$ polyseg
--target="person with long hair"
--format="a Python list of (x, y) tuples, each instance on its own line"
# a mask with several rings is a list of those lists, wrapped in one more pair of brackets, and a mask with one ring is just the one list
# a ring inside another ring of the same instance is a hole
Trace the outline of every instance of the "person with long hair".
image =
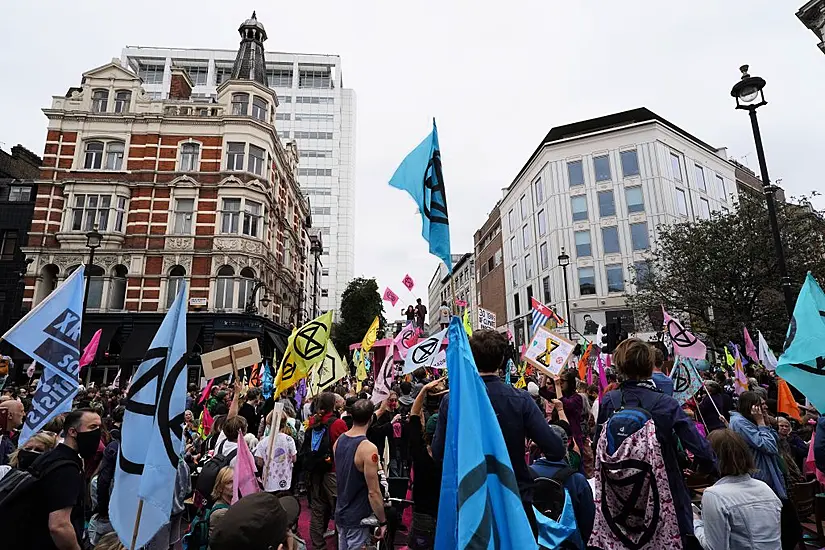
[(767, 423), (765, 419), (767, 406), (762, 398), (754, 392), (746, 391), (739, 396), (738, 411), (731, 412), (730, 429), (742, 436), (751, 450), (756, 464), (756, 470), (753, 477), (766, 483), (776, 494), (781, 499), (787, 499), (787, 492), (784, 478), (779, 461), (779, 436)]
[(215, 481), (211, 495), (214, 503), (207, 516), (209, 536), (211, 537), (216, 526), (228, 509), (232, 502), (234, 487), (234, 472), (233, 468), (229, 466), (225, 466), (219, 471)]
[(701, 545), (708, 550), (724, 549), (733, 550), (774, 550), (780, 547), (781, 532), (780, 523), (782, 503), (767, 484), (752, 477), (756, 466), (748, 444), (740, 435), (730, 429), (721, 428), (711, 432), (708, 439), (717, 456), (721, 479), (703, 492), (701, 518), (694, 519), (694, 531)]

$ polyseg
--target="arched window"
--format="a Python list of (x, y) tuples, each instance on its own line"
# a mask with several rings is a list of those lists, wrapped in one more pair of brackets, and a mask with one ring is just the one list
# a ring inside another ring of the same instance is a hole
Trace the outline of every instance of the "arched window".
[(103, 142), (97, 141), (90, 141), (86, 143), (85, 150), (84, 169), (100, 169), (102, 165), (104, 146)]
[(262, 98), (254, 95), (252, 106), (252, 117), (265, 122), (267, 118), (267, 102)]
[(58, 269), (56, 265), (52, 264), (44, 265), (40, 272), (40, 280), (37, 289), (37, 293), (35, 298), (34, 305), (38, 304), (44, 299), (56, 288), (57, 284)]
[(199, 149), (200, 147), (198, 143), (182, 143), (180, 149), (180, 171), (187, 172), (196, 172), (199, 168)]
[(98, 89), (93, 91), (92, 100), (92, 111), (96, 113), (105, 113), (107, 109), (108, 96), (109, 94), (108, 90), (102, 89)]
[(122, 90), (116, 92), (114, 109), (115, 113), (127, 113), (129, 109), (131, 97), (131, 92), (129, 91)]
[(121, 310), (125, 309), (125, 303), (127, 280), (127, 268), (122, 265), (117, 265), (113, 268), (110, 282), (109, 295), (109, 300), (108, 309)]
[(242, 269), (240, 273), (241, 280), (240, 280), (237, 306), (240, 310), (246, 308), (248, 300), (252, 297), (252, 291), (256, 282), (255, 279), (255, 273), (251, 268), (247, 267)]
[(166, 301), (166, 309), (170, 309), (183, 283), (186, 273), (184, 267), (177, 265), (171, 268), (168, 279)]
[(235, 93), (232, 97), (232, 115), (248, 115), (249, 94), (245, 93)]
[(218, 270), (215, 291), (215, 309), (232, 309), (233, 305), (234, 289), (234, 279), (235, 273), (233, 267), (225, 265)]
[(103, 296), (104, 278), (105, 273), (103, 269), (97, 265), (93, 265), (89, 267), (88, 266), (86, 274), (88, 277), (88, 298), (85, 306), (89, 309), (102, 309)]

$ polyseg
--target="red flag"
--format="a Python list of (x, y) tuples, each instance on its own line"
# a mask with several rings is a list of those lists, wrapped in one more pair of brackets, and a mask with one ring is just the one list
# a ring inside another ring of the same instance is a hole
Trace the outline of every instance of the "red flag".
[(794, 398), (792, 393), (786, 381), (781, 378), (777, 378), (777, 388), (778, 392), (777, 409), (778, 412), (783, 413), (801, 423), (802, 421), (797, 402)]
[(414, 286), (414, 282), (412, 278), (408, 273), (403, 279), (402, 282), (406, 288), (411, 292)]
[(84, 350), (82, 355), (79, 360), (79, 364), (80, 368), (88, 365), (94, 361), (98, 348), (102, 332), (102, 329), (98, 329), (94, 334)]
[(256, 363), (252, 368), (248, 384), (248, 388), (253, 388), (260, 387), (262, 383), (262, 375), (260, 369), (260, 364)]
[(399, 299), (399, 297), (387, 286), (383, 295), (383, 300), (391, 302), (392, 306), (395, 307)]
[(206, 386), (203, 391), (198, 403), (202, 403), (209, 397), (211, 389), (213, 385), (215, 379), (211, 379)]

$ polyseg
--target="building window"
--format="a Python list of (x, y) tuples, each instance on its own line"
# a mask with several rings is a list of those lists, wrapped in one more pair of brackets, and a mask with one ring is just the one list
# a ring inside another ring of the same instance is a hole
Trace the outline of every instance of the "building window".
[(676, 199), (676, 203), (677, 211), (679, 215), (687, 217), (688, 213), (686, 194), (684, 190), (676, 188), (675, 193)]
[(266, 122), (267, 118), (267, 112), (268, 104), (264, 99), (257, 96), (254, 96), (252, 104), (252, 117), (259, 120)]
[(312, 113), (295, 113), (295, 121), (325, 121), (330, 122), (334, 121), (334, 114)]
[(270, 88), (279, 87), (292, 88), (293, 72), (291, 68), (284, 68), (282, 69), (271, 69), (266, 71), (268, 85)]
[(514, 264), (511, 269), (512, 271), (512, 275), (513, 285), (516, 286), (519, 284), (519, 277), (518, 264)]
[(242, 171), (244, 168), (244, 160), (245, 144), (238, 142), (227, 142), (227, 171)]
[(550, 282), (550, 277), (548, 276), (543, 278), (542, 282), (543, 292), (543, 300), (545, 304), (549, 303), (551, 301)]
[(325, 132), (303, 131), (294, 131), (294, 139), (322, 139), (329, 140), (333, 139), (333, 132)]
[(125, 147), (125, 143), (113, 141), (106, 144), (106, 157), (105, 170), (118, 171), (122, 169)]
[(332, 176), (332, 168), (299, 168), (299, 175), (306, 176)]
[(622, 265), (610, 265), (605, 268), (607, 282), (608, 292), (623, 292), (625, 289), (623, 269)]
[(291, 113), (287, 112), (277, 112), (275, 118), (276, 120), (287, 121), (291, 120)]
[(533, 289), (532, 285), (528, 285), (526, 288), (526, 295), (527, 293), (526, 299), (526, 303), (532, 304), (533, 294)]
[(255, 284), (255, 273), (251, 268), (246, 267), (241, 270), (240, 275), (239, 288), (237, 306), (238, 309), (243, 309), (250, 305), (254, 307), (256, 305), (250, 302)]
[(31, 200), (31, 192), (32, 188), (27, 186), (15, 186), (9, 186), (9, 202), (25, 202)]
[(583, 166), (581, 159), (576, 161), (568, 162), (567, 166), (569, 182), (570, 187), (582, 185), (584, 184)]
[(621, 252), (619, 242), (618, 229), (617, 226), (601, 227), (604, 253), (607, 254), (615, 254)]
[(298, 152), (300, 157), (313, 158), (332, 158), (332, 150), (302, 150)]
[(175, 207), (174, 234), (183, 235), (191, 235), (194, 210), (194, 198), (184, 198), (175, 200)]
[(232, 309), (234, 293), (234, 277), (235, 273), (233, 267), (224, 265), (218, 270), (215, 291), (215, 309)]
[(526, 254), (524, 259), (525, 269), (525, 280), (529, 280), (533, 275), (532, 270), (532, 266), (533, 262), (530, 254)]
[(0, 259), (5, 260), (9, 260), (14, 259), (18, 238), (18, 234), (16, 230), (4, 230), (0, 232)]
[(88, 285), (86, 307), (90, 309), (102, 309), (103, 295), (104, 277), (105, 273), (103, 269), (96, 265), (92, 265), (87, 269), (88, 279)]
[(190, 78), (195, 86), (207, 85), (208, 67), (206, 66), (192, 66), (186, 68), (188, 74)]
[(719, 195), (721, 200), (727, 202), (727, 191), (725, 182), (723, 177), (719, 175), (716, 175), (717, 184), (718, 188)]
[(703, 219), (710, 219), (710, 207), (709, 200), (704, 198), (700, 198), (700, 214)]
[(587, 257), (592, 255), (591, 244), (591, 234), (589, 230), (584, 231), (578, 231), (574, 232), (574, 238), (577, 257)]
[(509, 228), (511, 233), (514, 233), (516, 229), (516, 225), (515, 214), (514, 210), (510, 210), (508, 214), (508, 220)]
[(634, 273), (634, 277), (635, 285), (639, 288), (643, 288), (648, 282), (650, 275), (650, 267), (647, 261), (638, 261), (633, 263)]
[(334, 104), (334, 97), (319, 97), (299, 96), (295, 97), (295, 103), (304, 104)]
[(515, 259), (517, 252), (517, 248), (516, 237), (512, 237), (510, 240), (510, 255), (511, 259)]
[(637, 152), (634, 148), (633, 150), (620, 151), (620, 157), (622, 172), (624, 178), (640, 175), (638, 161)]
[(305, 70), (299, 69), (299, 88), (316, 88), (327, 89), (332, 88), (330, 74), (329, 70)]
[(513, 295), (514, 313), (515, 317), (520, 315), (520, 304), (519, 293), (517, 292)]
[(322, 276), (329, 276), (330, 272), (329, 268), (322, 268), (321, 273)]
[(695, 167), (695, 171), (697, 183), (698, 188), (703, 191), (707, 193), (707, 187), (703, 169), (700, 165), (696, 164)]
[(215, 81), (216, 86), (231, 78), (232, 68), (231, 66), (215, 66)]
[(322, 288), (321, 291), (321, 297), (328, 297), (329, 293), (329, 290), (325, 288)]
[(243, 226), (242, 234), (254, 237), (259, 237), (260, 229), (262, 225), (262, 212), (263, 208), (261, 203), (246, 199), (245, 204)]
[(525, 220), (529, 218), (529, 207), (528, 198), (524, 194), (520, 199), (519, 203), (520, 207), (521, 220)]
[(523, 248), (526, 249), (532, 244), (531, 232), (528, 224), (522, 227), (522, 238)]
[(572, 213), (572, 217), (573, 221), (582, 221), (588, 219), (587, 200), (586, 195), (580, 195), (578, 196), (571, 197)]
[(645, 212), (643, 192), (642, 187), (630, 187), (625, 189), (628, 213)]
[(115, 97), (115, 113), (128, 113), (131, 99), (131, 91), (117, 91)]
[(232, 95), (232, 100), (231, 104), (232, 108), (232, 115), (243, 116), (247, 114), (249, 101), (249, 94), (243, 93), (236, 93)]
[(125, 307), (125, 303), (127, 280), (127, 268), (122, 265), (116, 265), (113, 270), (109, 285), (109, 301), (108, 308), (114, 310), (123, 310)]
[(107, 110), (108, 97), (109, 93), (108, 90), (99, 89), (93, 91), (92, 100), (92, 112), (99, 113), (105, 113)]
[(612, 179), (611, 175), (609, 158), (607, 154), (593, 158), (595, 177), (595, 182), (609, 181)]
[(118, 196), (116, 198), (116, 217), (114, 230), (120, 232), (124, 232), (124, 225), (126, 210), (126, 197)]
[(579, 289), (580, 296), (596, 294), (595, 273), (593, 267), (578, 267)]
[(331, 215), (331, 207), (312, 207), (310, 212), (314, 215)]
[[(91, 195), (79, 194), (74, 196), (75, 200), (72, 215), (72, 225), (71, 230), (76, 231), (91, 231), (96, 223), (99, 231), (106, 231), (108, 228), (108, 224), (111, 202), (111, 195)], [(114, 229), (121, 230), (119, 227)]]
[(682, 182), (683, 180), (680, 156), (675, 153), (671, 152), (670, 154), (673, 177), (675, 181)]
[(237, 198), (227, 198), (223, 200), (221, 231), (223, 233), (237, 233), (239, 228), (240, 216), (241, 199)]
[(197, 143), (183, 143), (180, 147), (180, 170), (184, 172), (196, 172), (199, 168), (199, 151), (200, 145)]
[(164, 65), (140, 65), (138, 71), (138, 75), (142, 80), (144, 84), (160, 84), (163, 82), (164, 72)]
[(600, 217), (606, 217), (615, 216), (616, 213), (614, 195), (612, 190), (607, 191), (601, 191), (597, 193)]
[(545, 270), (549, 267), (549, 263), (548, 246), (546, 242), (541, 244), (539, 248), (540, 262), (541, 270)]
[(103, 142), (95, 141), (88, 141), (85, 146), (84, 169), (100, 169), (102, 165), (104, 146)]
[(171, 268), (168, 275), (167, 290), (166, 294), (165, 307), (167, 309), (171, 308), (185, 278), (186, 273), (184, 267), (177, 265)]
[(547, 223), (546, 214), (545, 210), (541, 210), (537, 215), (538, 225), (538, 232), (539, 236), (545, 235), (547, 231)]
[(649, 249), (649, 242), (648, 227), (646, 222), (642, 222), (640, 223), (636, 223), (630, 224), (631, 239), (632, 245), (634, 251)]
[(539, 178), (533, 183), (534, 191), (534, 195), (537, 206), (541, 204), (544, 200), (543, 186), (543, 182), (541, 178)]
[(249, 144), (249, 152), (248, 171), (260, 176), (264, 175), (265, 154), (265, 150), (259, 147)]

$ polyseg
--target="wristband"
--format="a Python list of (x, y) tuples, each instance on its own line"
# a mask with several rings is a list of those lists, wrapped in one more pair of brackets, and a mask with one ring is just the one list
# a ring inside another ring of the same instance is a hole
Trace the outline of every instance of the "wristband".
[(379, 527), (382, 527), (387, 526), (387, 521), (382, 521), (384, 522), (379, 522)]

